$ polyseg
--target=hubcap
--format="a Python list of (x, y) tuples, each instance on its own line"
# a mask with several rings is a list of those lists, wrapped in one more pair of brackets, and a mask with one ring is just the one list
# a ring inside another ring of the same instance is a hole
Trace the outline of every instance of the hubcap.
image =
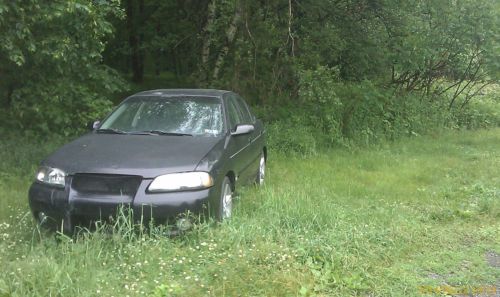
[(229, 218), (231, 217), (232, 209), (232, 192), (231, 188), (229, 184), (225, 184), (223, 195), (222, 207), (223, 207), (222, 211), (223, 217), (224, 219)]
[(265, 165), (265, 160), (264, 156), (262, 156), (260, 161), (259, 172), (259, 183), (261, 186), (264, 182), (265, 174), (265, 169), (266, 163)]

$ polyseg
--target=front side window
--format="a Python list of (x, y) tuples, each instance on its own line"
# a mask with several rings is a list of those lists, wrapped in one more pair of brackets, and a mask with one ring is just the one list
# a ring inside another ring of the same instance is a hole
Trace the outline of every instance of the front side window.
[(242, 123), (243, 121), (243, 116), (236, 103), (232, 98), (231, 98), (226, 101), (226, 102), (228, 113), (230, 129), (234, 131), (235, 126)]
[(138, 97), (129, 99), (121, 105), (101, 124), (100, 129), (114, 129), (129, 133), (135, 133), (151, 131), (162, 131), (168, 133), (176, 133), (189, 134), (197, 136), (217, 136), (221, 134), (223, 130), (223, 118), (222, 107), (220, 99), (208, 97), (188, 97)]
[(244, 123), (250, 124), (251, 123), (254, 121), (247, 104), (244, 102), (243, 98), (242, 98), (238, 96), (238, 97), (235, 98), (243, 115), (243, 119)]

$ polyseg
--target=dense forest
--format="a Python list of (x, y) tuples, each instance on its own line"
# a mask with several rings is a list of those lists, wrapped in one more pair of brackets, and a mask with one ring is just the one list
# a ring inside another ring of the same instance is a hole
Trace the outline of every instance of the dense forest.
[(174, 1), (140, 0), (75, 0), (71, 1), (1, 0), (0, 8), (0, 125), (5, 131), (22, 130), (26, 133), (41, 135), (49, 133), (68, 135), (80, 133), (88, 122), (101, 117), (126, 96), (142, 89), (193, 87), (230, 89), (240, 93), (253, 105), (256, 112), (267, 121), (270, 134), (281, 136), (270, 139), (273, 146), (301, 153), (314, 153), (316, 147), (391, 139), (406, 135), (417, 135), (432, 129), (495, 126), (499, 123), (497, 82), (500, 76), (500, 2), (493, 0), (277, 0), (263, 1), (233, 0)]

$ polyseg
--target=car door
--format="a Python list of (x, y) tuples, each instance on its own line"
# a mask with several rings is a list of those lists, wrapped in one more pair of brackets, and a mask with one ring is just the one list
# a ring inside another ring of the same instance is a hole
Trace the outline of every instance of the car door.
[(246, 170), (250, 178), (254, 178), (258, 169), (259, 165), (260, 158), (262, 151), (262, 142), (258, 140), (261, 138), (262, 131), (262, 127), (257, 122), (255, 116), (251, 112), (249, 107), (241, 96), (235, 94), (236, 101), (241, 112), (243, 116), (243, 124), (250, 124), (254, 126), (255, 130), (248, 134), (248, 138), (249, 144), (246, 150), (246, 154), (249, 162), (247, 170)]
[[(235, 172), (238, 178), (248, 179), (248, 168), (250, 164), (251, 158), (249, 154), (248, 148), (251, 143), (250, 134), (243, 134), (241, 135), (230, 135), (228, 147), (230, 161)], [(246, 117), (242, 112), (235, 96), (230, 92), (225, 98), (224, 102), (227, 114), (227, 120), (229, 129), (231, 132), (235, 131), (236, 126), (240, 124), (245, 124)]]

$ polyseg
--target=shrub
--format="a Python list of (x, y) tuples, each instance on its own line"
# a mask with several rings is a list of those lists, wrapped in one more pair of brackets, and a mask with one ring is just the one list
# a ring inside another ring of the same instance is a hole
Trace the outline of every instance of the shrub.
[(469, 129), (485, 128), (496, 127), (500, 126), (500, 85), (496, 84), (490, 86), (479, 96), (475, 98), (467, 105), (460, 109), (455, 110), (456, 116), (456, 121), (461, 127)]
[(305, 125), (303, 120), (300, 115), (296, 115), (291, 118), (284, 120), (276, 121), (269, 124), (266, 127), (268, 138), (268, 146), (272, 151), (291, 155), (304, 157), (314, 155), (317, 153), (317, 134), (310, 125)]
[(304, 120), (303, 123), (310, 126), (316, 131), (322, 132), (322, 139), (328, 145), (330, 145), (343, 142), (343, 137), (341, 129), (341, 124), (343, 105), (336, 91), (339, 80), (338, 70), (320, 66), (313, 70), (301, 70), (299, 73), (299, 102)]
[(98, 119), (109, 112), (112, 106), (112, 102), (108, 97), (109, 93), (92, 89), (88, 85), (64, 79), (62, 79), (47, 85), (34, 84), (30, 86), (19, 90), (14, 93), (14, 97), (13, 104), (10, 115), (13, 119), (12, 123), (18, 128), (27, 131), (33, 131), (45, 135), (49, 133), (53, 133), (61, 135), (68, 135), (77, 133), (83, 130), (88, 122)]
[(415, 136), (438, 130), (468, 128), (466, 129), (486, 128), (500, 125), (500, 106), (498, 98), (498, 87), (489, 88), (483, 95), (477, 98), (463, 108), (448, 109), (450, 99), (445, 96), (425, 96), (416, 92), (409, 93), (389, 87), (377, 85), (371, 81), (351, 82), (340, 82), (335, 70), (320, 66), (314, 70), (300, 70), (299, 97), (296, 102), (291, 102), (287, 105), (264, 109), (258, 109), (258, 113), (268, 124), (270, 149), (306, 155), (314, 154), (319, 148), (337, 145), (366, 145), (382, 141)]

